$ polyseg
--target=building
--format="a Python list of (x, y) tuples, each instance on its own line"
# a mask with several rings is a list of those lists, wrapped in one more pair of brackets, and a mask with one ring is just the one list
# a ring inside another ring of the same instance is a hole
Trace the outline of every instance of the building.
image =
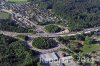
[(56, 54), (57, 53), (52, 52), (54, 53), (41, 54), (40, 56), (40, 60), (44, 63), (51, 63), (55, 62), (59, 60)]
[(6, 1), (7, 0), (0, 0), (0, 5), (3, 5)]
[(74, 58), (67, 53), (60, 51), (58, 52), (57, 53), (57, 54), (59, 58), (59, 60), (63, 63), (71, 63), (73, 59)]
[(43, 64), (45, 65), (43, 66), (79, 66), (77, 65), (76, 64), (74, 61), (72, 56), (71, 56), (67, 53), (60, 51), (51, 53), (42, 54), (40, 55), (40, 59)]

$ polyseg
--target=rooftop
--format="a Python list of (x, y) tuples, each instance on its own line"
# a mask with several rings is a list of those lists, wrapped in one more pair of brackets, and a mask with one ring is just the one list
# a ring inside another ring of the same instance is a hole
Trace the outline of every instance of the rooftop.
[(41, 54), (40, 56), (46, 60), (44, 61), (48, 61), (58, 59), (57, 55), (55, 55), (57, 54), (53, 52), (53, 53)]

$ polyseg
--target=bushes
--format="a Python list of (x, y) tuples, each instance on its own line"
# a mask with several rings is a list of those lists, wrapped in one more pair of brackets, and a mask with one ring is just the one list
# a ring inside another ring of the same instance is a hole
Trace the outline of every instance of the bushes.
[(48, 49), (56, 46), (58, 44), (53, 40), (48, 38), (44, 38), (40, 37), (39, 38), (35, 38), (33, 41), (32, 45), (37, 48), (42, 49)]
[(59, 27), (55, 25), (49, 25), (45, 27), (46, 31), (52, 33), (60, 32), (62, 29)]

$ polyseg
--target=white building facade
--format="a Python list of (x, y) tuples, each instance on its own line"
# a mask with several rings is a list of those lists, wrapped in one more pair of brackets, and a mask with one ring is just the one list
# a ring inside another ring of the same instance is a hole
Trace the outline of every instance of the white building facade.
[(73, 61), (73, 57), (69, 55), (65, 56), (61, 56), (61, 54), (53, 52), (54, 53), (41, 54), (40, 57), (40, 61), (43, 63), (72, 63)]

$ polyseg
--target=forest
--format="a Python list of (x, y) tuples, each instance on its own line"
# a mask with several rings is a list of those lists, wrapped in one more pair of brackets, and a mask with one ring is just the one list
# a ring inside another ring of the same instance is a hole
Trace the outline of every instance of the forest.
[(5, 20), (1, 19), (0, 22), (0, 30), (6, 31), (19, 32), (19, 33), (28, 32), (28, 28), (26, 28), (22, 27), (15, 23), (17, 22), (14, 21), (9, 19)]
[(2, 35), (0, 35), (0, 66), (37, 66), (38, 60), (39, 59), (35, 57), (36, 53), (35, 51), (31, 51), (31, 50), (27, 48), (27, 45), (26, 47), (24, 42), (23, 42), (8, 36)]
[(43, 9), (50, 9), (54, 12), (55, 12), (56, 15), (61, 17), (67, 20), (69, 22), (67, 23), (70, 31), (77, 31), (87, 28), (100, 26), (100, 21), (99, 23), (100, 19), (100, 0), (33, 0), (34, 2), (39, 4), (39, 6)]
[(34, 45), (32, 46), (40, 49), (49, 49), (53, 48), (57, 46), (57, 42), (55, 40), (48, 38), (44, 37), (46, 38), (42, 37), (37, 38), (33, 39), (32, 45)]

